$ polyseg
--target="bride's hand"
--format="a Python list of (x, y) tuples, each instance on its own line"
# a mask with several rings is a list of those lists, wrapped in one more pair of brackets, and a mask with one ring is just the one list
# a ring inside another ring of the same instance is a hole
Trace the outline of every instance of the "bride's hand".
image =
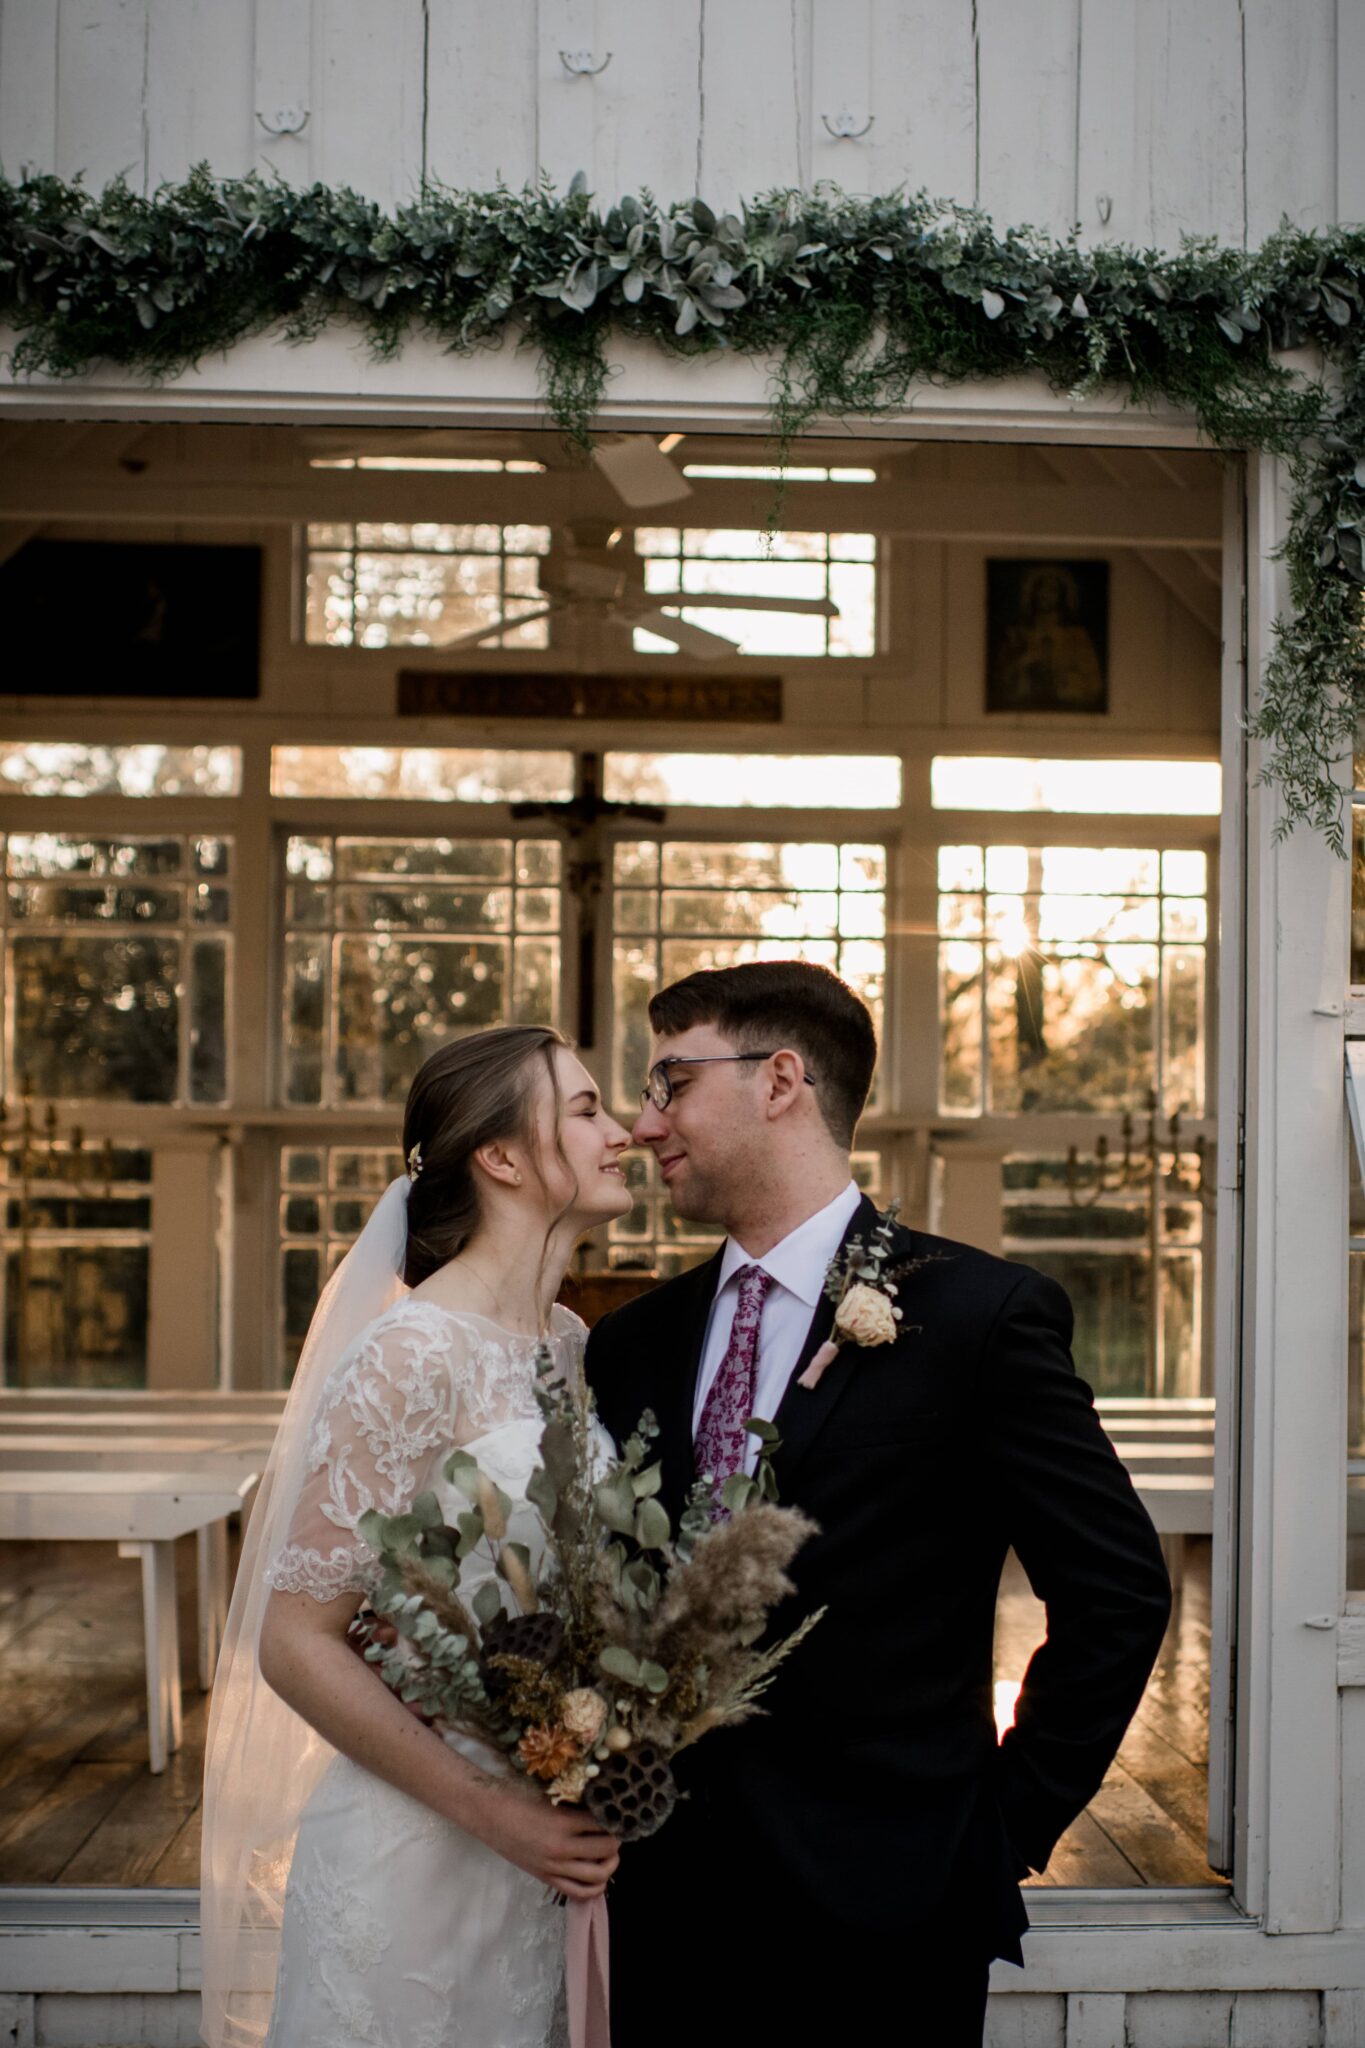
[(579, 1809), (568, 1805), (554, 1806), (547, 1798), (516, 1781), (495, 1781), (482, 1805), (478, 1835), (499, 1854), (571, 1900), (589, 1901), (601, 1895), (619, 1863), (619, 1843)]

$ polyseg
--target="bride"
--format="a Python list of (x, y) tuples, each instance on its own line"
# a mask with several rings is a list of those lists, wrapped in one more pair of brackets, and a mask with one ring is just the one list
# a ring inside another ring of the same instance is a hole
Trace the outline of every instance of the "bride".
[[(555, 2048), (564, 2037), (564, 1914), (556, 1901), (599, 1898), (618, 1863), (617, 1844), (577, 1808), (553, 1806), (477, 1739), (438, 1733), (413, 1716), (346, 1642), (374, 1561), (355, 1526), (367, 1509), (401, 1514), (420, 1490), (434, 1489), (450, 1522), (466, 1504), (441, 1478), (452, 1449), (476, 1447), (480, 1468), (517, 1502), (510, 1532), (543, 1554), (539, 1520), (524, 1498), (543, 1426), (534, 1395), (534, 1346), (546, 1339), (563, 1374), (579, 1377), (586, 1330), (554, 1297), (578, 1237), (631, 1207), (620, 1164), (628, 1133), (606, 1114), (593, 1081), (556, 1031), (531, 1027), (491, 1030), (441, 1047), (419, 1070), (406, 1105), (402, 1145), (409, 1172), (391, 1184), (319, 1303), (247, 1536), (215, 1692), (207, 1747), (203, 1867), (204, 2037), (211, 2047)], [(463, 1564), (459, 1590), (466, 1600), (492, 1568), (475, 1553)]]

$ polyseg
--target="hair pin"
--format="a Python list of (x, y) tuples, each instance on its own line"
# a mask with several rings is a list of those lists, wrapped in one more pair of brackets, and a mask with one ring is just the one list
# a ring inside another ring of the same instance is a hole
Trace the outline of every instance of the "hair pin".
[(420, 1143), (415, 1143), (407, 1154), (407, 1175), (410, 1182), (415, 1183), (420, 1175), (423, 1165)]

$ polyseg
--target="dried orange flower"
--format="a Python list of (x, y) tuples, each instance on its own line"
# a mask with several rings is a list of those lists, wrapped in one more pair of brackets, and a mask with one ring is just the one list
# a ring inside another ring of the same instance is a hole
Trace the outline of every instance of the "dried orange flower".
[(518, 1745), (518, 1751), (529, 1774), (547, 1781), (554, 1780), (580, 1757), (580, 1746), (564, 1728), (541, 1725), (527, 1728)]

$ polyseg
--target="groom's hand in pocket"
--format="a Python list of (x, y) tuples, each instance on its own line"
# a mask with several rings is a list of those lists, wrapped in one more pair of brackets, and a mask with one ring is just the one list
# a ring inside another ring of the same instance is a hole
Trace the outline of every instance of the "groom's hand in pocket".
[(495, 1851), (570, 1900), (589, 1900), (602, 1895), (619, 1862), (619, 1844), (578, 1807), (551, 1804), (548, 1798), (517, 1781), (491, 1780), (475, 1832)]

